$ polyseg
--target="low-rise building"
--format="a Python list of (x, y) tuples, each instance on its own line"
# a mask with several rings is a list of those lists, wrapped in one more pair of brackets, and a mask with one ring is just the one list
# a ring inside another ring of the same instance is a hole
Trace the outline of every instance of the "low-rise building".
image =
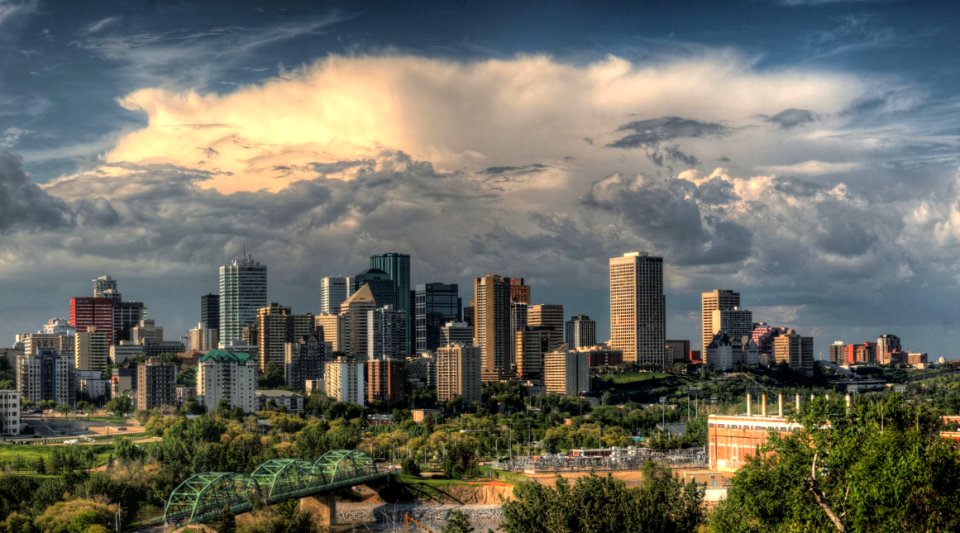
[(93, 370), (76, 370), (77, 392), (88, 401), (99, 404), (107, 400), (111, 387), (110, 388), (111, 381), (102, 378), (102, 372)]
[(285, 409), (291, 412), (302, 412), (304, 408), (304, 396), (294, 392), (282, 390), (257, 390), (256, 395), (258, 410), (272, 410)]
[(128, 341), (120, 341), (120, 345), (112, 345), (109, 349), (109, 360), (111, 364), (116, 365), (122, 364), (129, 359), (139, 357), (144, 354), (144, 347), (141, 345), (133, 344)]
[(21, 426), (21, 404), (19, 391), (13, 390), (0, 390), (0, 434), (5, 435), (19, 435)]
[(545, 392), (549, 394), (558, 394), (568, 396), (579, 396), (590, 392), (589, 354), (582, 352), (567, 349), (567, 345), (563, 344), (556, 350), (546, 353), (544, 357), (544, 384)]

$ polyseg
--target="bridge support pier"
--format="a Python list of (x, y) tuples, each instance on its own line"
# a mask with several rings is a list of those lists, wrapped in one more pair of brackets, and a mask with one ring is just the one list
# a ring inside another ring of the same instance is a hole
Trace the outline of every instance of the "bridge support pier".
[(305, 497), (300, 499), (299, 510), (311, 515), (316, 523), (323, 526), (328, 527), (336, 524), (337, 518), (336, 499), (334, 494), (323, 494), (319, 495)]

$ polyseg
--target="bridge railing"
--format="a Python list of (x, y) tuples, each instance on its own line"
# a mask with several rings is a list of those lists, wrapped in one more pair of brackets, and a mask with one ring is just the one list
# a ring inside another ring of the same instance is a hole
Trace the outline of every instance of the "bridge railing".
[(256, 502), (271, 504), (363, 482), (376, 475), (388, 475), (386, 471), (379, 471), (373, 459), (361, 452), (354, 450), (331, 450), (314, 462), (300, 459), (272, 459), (261, 464), (250, 474), (227, 472), (212, 472), (195, 474), (180, 484), (170, 495), (164, 509), (164, 524), (197, 523), (207, 521), (226, 512), (237, 514), (251, 510)]

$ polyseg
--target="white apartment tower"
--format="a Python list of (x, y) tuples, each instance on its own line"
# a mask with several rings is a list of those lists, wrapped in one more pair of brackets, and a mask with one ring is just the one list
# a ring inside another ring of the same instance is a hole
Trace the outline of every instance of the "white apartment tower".
[(249, 414), (256, 411), (256, 402), (257, 362), (250, 354), (219, 350), (212, 350), (198, 359), (197, 390), (198, 401), (205, 406), (208, 412), (216, 410), (222, 401), (231, 408), (238, 408)]
[(329, 361), (325, 364), (324, 383), (326, 395), (338, 401), (354, 403), (364, 406), (366, 389), (364, 380), (365, 362), (342, 356), (333, 361)]

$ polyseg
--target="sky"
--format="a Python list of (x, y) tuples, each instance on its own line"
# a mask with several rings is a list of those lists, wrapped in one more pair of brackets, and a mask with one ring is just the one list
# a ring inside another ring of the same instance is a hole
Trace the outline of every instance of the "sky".
[(319, 278), (361, 272), (374, 252), (403, 252), (412, 255), (412, 283), (457, 282), (466, 302), (475, 276), (490, 273), (525, 277), (536, 303), (563, 303), (567, 315), (588, 314), (598, 321), (598, 337), (609, 337), (608, 258), (639, 249), (664, 257), (668, 338), (699, 340), (699, 294), (715, 288), (737, 289), (756, 319), (815, 336), (817, 353), (836, 339), (859, 343), (889, 332), (902, 337), (905, 349), (960, 357), (960, 171), (960, 80), (958, 2), (808, 0), (553, 2), (256, 2), (0, 0), (0, 340), (37, 329), (50, 317), (67, 315), (69, 297), (91, 295), (93, 277), (113, 275), (125, 299), (142, 301), (171, 338), (199, 321), (199, 295), (217, 291), (217, 268), (246, 249), (269, 267), (269, 298), (300, 313), (319, 311)]

